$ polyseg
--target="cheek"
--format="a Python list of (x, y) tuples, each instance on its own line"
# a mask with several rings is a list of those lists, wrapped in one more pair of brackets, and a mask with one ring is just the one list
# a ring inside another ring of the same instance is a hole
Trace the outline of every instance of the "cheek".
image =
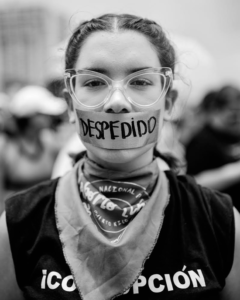
[(141, 112), (152, 111), (161, 110), (163, 112), (165, 111), (167, 107), (166, 107), (165, 103), (166, 104), (165, 98), (161, 99), (159, 99), (156, 103), (148, 107), (142, 107), (134, 105), (134, 107), (133, 107), (135, 112)]
[(76, 113), (76, 109), (78, 110), (85, 111), (98, 112), (102, 112), (103, 110), (103, 106), (102, 106), (98, 108), (91, 109), (84, 107), (86, 106), (81, 105), (81, 103), (77, 102), (74, 98), (72, 101), (73, 105), (73, 110), (75, 115)]

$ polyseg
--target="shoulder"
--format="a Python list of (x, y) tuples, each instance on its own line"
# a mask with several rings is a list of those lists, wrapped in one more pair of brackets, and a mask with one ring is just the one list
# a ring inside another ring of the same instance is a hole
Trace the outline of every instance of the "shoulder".
[(39, 244), (46, 240), (51, 241), (55, 238), (56, 234), (54, 209), (55, 199), (55, 191), (57, 187), (58, 179), (50, 180), (37, 185), (29, 189), (18, 193), (6, 200), (6, 223), (8, 235), (8, 242), (10, 245), (12, 261), (13, 261), (17, 283), (21, 287), (26, 279), (31, 269), (33, 259), (39, 251)]
[(54, 196), (56, 187), (58, 182), (58, 177), (57, 179), (45, 181), (31, 188), (17, 193), (13, 196), (6, 200), (6, 213), (7, 221), (12, 221), (17, 222), (21, 219), (23, 219), (35, 212), (40, 215), (40, 211), (43, 210), (46, 205), (54, 201)]
[(221, 214), (226, 214), (233, 217), (233, 211), (232, 200), (228, 195), (215, 190), (204, 187), (198, 184), (192, 176), (188, 175), (177, 175), (171, 171), (167, 171), (166, 173), (170, 183), (170, 189), (174, 196), (183, 201), (184, 198), (184, 204), (188, 204), (197, 208), (203, 207), (201, 208), (206, 211), (211, 219), (214, 213), (218, 213), (221, 217)]
[(202, 186), (196, 183), (195, 179), (189, 175), (176, 175), (170, 171), (166, 172), (170, 183), (170, 192), (172, 196), (174, 201), (179, 202), (183, 209), (183, 213), (187, 211), (191, 211), (196, 219), (196, 221), (200, 219), (204, 219), (210, 223), (213, 228), (218, 230), (221, 227), (225, 228), (225, 232), (229, 227), (232, 231), (232, 224), (234, 223), (233, 206), (231, 198), (226, 194)]
[(17, 284), (13, 261), (11, 252), (7, 228), (6, 223), (6, 219), (5, 214), (4, 212), (0, 218), (0, 238), (1, 242), (0, 245), (0, 278), (1, 276), (0, 285), (0, 291), (1, 299), (4, 300), (22, 300), (23, 298), (22, 293), (19, 288)]
[(197, 236), (205, 243), (205, 247), (215, 247), (215, 249), (218, 253), (219, 261), (219, 265), (221, 264), (224, 276), (226, 278), (230, 271), (233, 263), (234, 247), (235, 238), (234, 235), (234, 217), (232, 201), (229, 196), (220, 192), (206, 188), (196, 183), (193, 177), (184, 175), (177, 176), (171, 172), (167, 172), (167, 177), (169, 178), (170, 186), (170, 191), (172, 198), (172, 202), (174, 202), (175, 210), (181, 211), (182, 218), (186, 224), (188, 223), (191, 228), (195, 228)]
[[(10, 242), (13, 253), (13, 257), (15, 257), (14, 254), (18, 253), (19, 247), (23, 248), (27, 245), (34, 244), (35, 239), (37, 239), (39, 233), (48, 221), (46, 220), (52, 220), (54, 214), (55, 192), (58, 180), (58, 179), (50, 181), (47, 181), (37, 185), (27, 190), (17, 193), (13, 196), (6, 200), (5, 208), (6, 212), (6, 220)], [(29, 233), (26, 236), (25, 232)]]

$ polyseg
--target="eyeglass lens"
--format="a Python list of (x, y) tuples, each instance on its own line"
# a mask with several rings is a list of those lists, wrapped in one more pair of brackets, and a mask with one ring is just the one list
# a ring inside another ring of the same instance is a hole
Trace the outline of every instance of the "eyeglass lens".
[[(147, 73), (145, 74), (141, 74), (131, 78), (126, 82), (123, 81), (121, 88), (124, 94), (128, 99), (134, 103), (141, 105), (150, 105), (157, 101), (164, 93), (166, 85), (166, 78), (163, 74), (157, 73)], [(97, 106), (110, 96), (112, 91), (115, 87), (114, 82), (108, 82), (103, 78), (99, 77), (95, 75), (83, 74), (77, 74), (71, 78), (71, 83), (70, 83), (72, 91), (79, 102), (85, 105), (90, 107)]]

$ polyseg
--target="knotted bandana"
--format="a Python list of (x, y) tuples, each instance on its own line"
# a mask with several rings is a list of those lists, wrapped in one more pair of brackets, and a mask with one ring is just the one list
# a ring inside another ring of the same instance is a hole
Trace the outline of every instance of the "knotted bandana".
[(158, 238), (164, 218), (164, 212), (169, 200), (167, 179), (164, 173), (159, 171), (157, 160), (153, 161), (150, 165), (130, 173), (111, 171), (102, 168), (88, 160), (84, 159), (77, 164), (74, 169), (60, 179), (56, 193), (55, 211), (59, 235), (63, 248), (64, 255), (73, 275), (78, 290), (83, 300), (110, 300), (123, 293), (131, 287), (142, 272), (146, 260), (150, 255)]
[(131, 221), (136, 215), (146, 204), (149, 199), (159, 173), (158, 167), (156, 163), (152, 164), (146, 168), (143, 168), (132, 173), (120, 172), (105, 170), (90, 160), (86, 160), (83, 170), (79, 170), (80, 197), (87, 212), (102, 234), (103, 234), (113, 242), (117, 241), (124, 232)]

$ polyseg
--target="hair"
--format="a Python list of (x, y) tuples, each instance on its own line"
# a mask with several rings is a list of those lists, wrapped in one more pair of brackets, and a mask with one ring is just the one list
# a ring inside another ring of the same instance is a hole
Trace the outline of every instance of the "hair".
[(217, 93), (215, 98), (215, 102), (213, 104), (213, 109), (225, 109), (231, 102), (240, 101), (240, 91), (237, 87), (230, 85), (225, 85), (227, 86), (223, 86)]
[(106, 14), (86, 22), (80, 23), (73, 33), (68, 43), (65, 55), (65, 69), (73, 69), (80, 53), (80, 49), (84, 42), (92, 33), (101, 31), (114, 32), (132, 30), (143, 34), (151, 43), (155, 48), (162, 66), (171, 68), (174, 74), (175, 56), (175, 51), (173, 47), (163, 31), (162, 27), (155, 22), (151, 20), (128, 14)]
[(61, 97), (59, 98), (63, 97), (64, 80), (61, 78), (57, 78), (50, 80), (46, 82), (45, 86), (47, 90), (51, 92), (55, 97)]
[(217, 91), (213, 90), (211, 91), (210, 91), (205, 95), (200, 103), (196, 109), (198, 113), (207, 113), (212, 110), (216, 102)]
[(205, 112), (214, 112), (224, 110), (231, 102), (240, 101), (240, 92), (239, 88), (236, 87), (231, 85), (225, 85), (218, 90), (209, 92), (203, 99), (199, 106), (199, 110)]

